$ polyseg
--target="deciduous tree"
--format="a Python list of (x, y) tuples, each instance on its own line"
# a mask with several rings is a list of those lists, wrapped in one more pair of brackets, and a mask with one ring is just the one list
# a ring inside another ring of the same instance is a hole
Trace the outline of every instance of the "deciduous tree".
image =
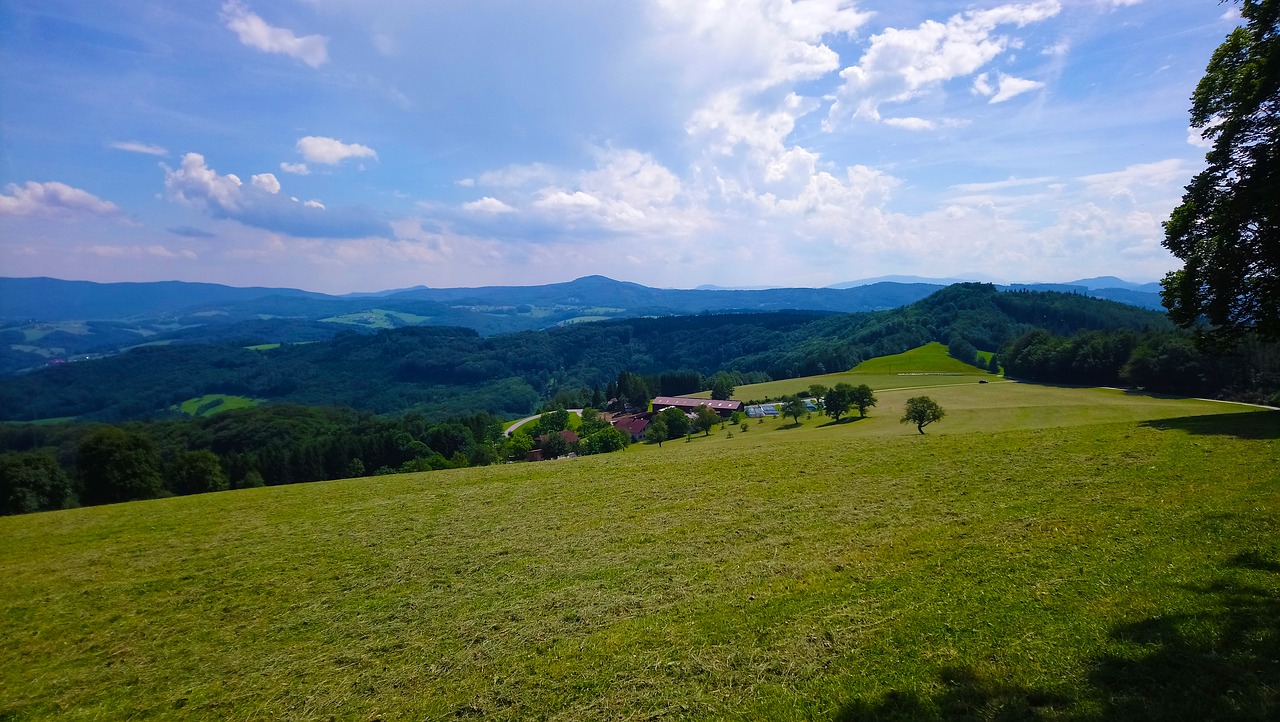
[(799, 417), (807, 413), (807, 409), (799, 397), (795, 396), (789, 396), (784, 398), (780, 409), (782, 414), (793, 418), (794, 423), (798, 424)]
[(170, 475), (169, 488), (175, 493), (184, 495), (226, 490), (229, 486), (229, 482), (217, 455), (207, 450), (186, 451), (178, 456)]
[(853, 387), (847, 383), (838, 383), (835, 387), (829, 390), (824, 397), (824, 407), (826, 414), (836, 421), (843, 415), (849, 411), (852, 406), (852, 397)]
[(77, 463), (83, 489), (82, 501), (87, 504), (100, 504), (158, 497), (164, 489), (159, 469), (159, 461), (151, 440), (139, 434), (129, 433), (117, 427), (102, 427), (91, 432), (82, 439), (78, 448)]
[(719, 414), (704, 405), (698, 407), (693, 424), (694, 430), (703, 431), (705, 436), (709, 436), (709, 432), (720, 420)]
[(850, 404), (858, 409), (860, 417), (865, 418), (869, 408), (876, 406), (877, 400), (872, 389), (867, 384), (861, 384), (851, 389), (850, 394)]
[(924, 434), (923, 428), (927, 425), (940, 420), (945, 416), (945, 412), (934, 400), (927, 396), (911, 397), (906, 403), (905, 412), (900, 423), (915, 423), (920, 434)]
[(1165, 223), (1164, 246), (1185, 263), (1184, 268), (1168, 274), (1163, 281), (1163, 302), (1173, 320), (1184, 326), (1195, 326), (1203, 316), (1213, 325), (1210, 335), (1231, 342), (1252, 331), (1267, 339), (1280, 338), (1280, 0), (1242, 0), (1240, 13), (1245, 25), (1234, 30), (1214, 53), (1192, 97), (1191, 123), (1212, 146), (1206, 157), (1207, 167), (1190, 181), (1181, 203)]

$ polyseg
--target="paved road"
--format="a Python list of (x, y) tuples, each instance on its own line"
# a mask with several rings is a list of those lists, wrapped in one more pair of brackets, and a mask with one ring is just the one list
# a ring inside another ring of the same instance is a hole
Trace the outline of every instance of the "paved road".
[[(509, 436), (518, 428), (525, 424), (540, 418), (542, 414), (536, 414), (522, 419), (515, 423), (506, 430), (505, 434)], [(572, 414), (575, 414), (581, 417), (583, 409), (568, 409), (567, 411)]]

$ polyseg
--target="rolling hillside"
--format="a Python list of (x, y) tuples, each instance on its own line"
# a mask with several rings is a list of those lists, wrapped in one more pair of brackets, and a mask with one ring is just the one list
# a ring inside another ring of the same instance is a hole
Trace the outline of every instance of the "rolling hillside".
[(1280, 415), (1225, 405), (1095, 390), (971, 383), (936, 392), (949, 415), (923, 436), (896, 421), (908, 392), (883, 392), (869, 419), (831, 425), (824, 419), (756, 423), (691, 441), (581, 459), (255, 489), (0, 519), (0, 614), (9, 633), (0, 638), (0, 717), (23, 720), (116, 718), (441, 719), (445, 718), (887, 720), (1022, 719), (1099, 720), (1270, 720), (1280, 713), (1280, 666), (1273, 660), (1280, 616), (1280, 474), (1275, 465)]
[(149, 417), (189, 398), (219, 393), (313, 405), (343, 405), (385, 413), (416, 409), (438, 416), (482, 411), (521, 416), (562, 389), (603, 388), (623, 370), (652, 374), (681, 370), (710, 375), (720, 370), (761, 373), (777, 379), (846, 370), (869, 358), (895, 353), (957, 336), (982, 349), (995, 349), (1031, 327), (1059, 330), (1169, 327), (1161, 314), (1072, 294), (1002, 293), (988, 285), (951, 286), (905, 308), (862, 314), (795, 312), (706, 315), (609, 321), (485, 338), (470, 329), (409, 326), (366, 335), (348, 334), (315, 343), (253, 351), (246, 342), (198, 347), (177, 345), (144, 347), (120, 356), (66, 365), (0, 381), (0, 421), (72, 416), (109, 420)]

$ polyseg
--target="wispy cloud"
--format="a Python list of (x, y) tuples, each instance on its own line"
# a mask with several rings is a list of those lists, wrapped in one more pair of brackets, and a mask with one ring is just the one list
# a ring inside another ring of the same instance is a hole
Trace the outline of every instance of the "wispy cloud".
[(110, 147), (119, 150), (156, 156), (163, 157), (168, 155), (168, 151), (161, 146), (133, 141), (118, 141), (110, 143)]
[(226, 27), (236, 33), (241, 43), (267, 53), (281, 54), (296, 58), (315, 69), (328, 61), (328, 37), (317, 35), (298, 36), (291, 30), (270, 25), (240, 0), (229, 0), (222, 6), (221, 17)]

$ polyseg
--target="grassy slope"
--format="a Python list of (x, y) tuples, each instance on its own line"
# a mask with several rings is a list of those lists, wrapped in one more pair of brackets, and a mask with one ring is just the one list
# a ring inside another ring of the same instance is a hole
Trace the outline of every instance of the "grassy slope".
[(895, 420), (906, 392), (883, 392), (871, 419), (826, 427), (818, 416), (795, 428), (773, 419), (743, 432), (575, 460), (250, 490), (0, 519), (0, 620), (0, 717), (319, 718), (492, 718), (1001, 719), (1269, 719), (1279, 711), (1280, 573), (1280, 415), (1220, 404), (1018, 384), (967, 384), (934, 393), (951, 414), (922, 437)]
[[(994, 382), (1002, 380), (984, 371), (963, 363), (947, 355), (947, 347), (935, 342), (899, 354), (867, 360), (850, 371), (746, 385), (737, 388), (731, 398), (744, 401), (778, 398), (788, 394), (807, 393), (808, 386), (816, 383), (830, 388), (839, 383), (866, 384), (877, 390), (896, 388), (941, 386), (974, 383), (978, 377)], [(710, 398), (710, 390), (690, 396)], [(949, 374), (919, 376), (914, 374)]]

